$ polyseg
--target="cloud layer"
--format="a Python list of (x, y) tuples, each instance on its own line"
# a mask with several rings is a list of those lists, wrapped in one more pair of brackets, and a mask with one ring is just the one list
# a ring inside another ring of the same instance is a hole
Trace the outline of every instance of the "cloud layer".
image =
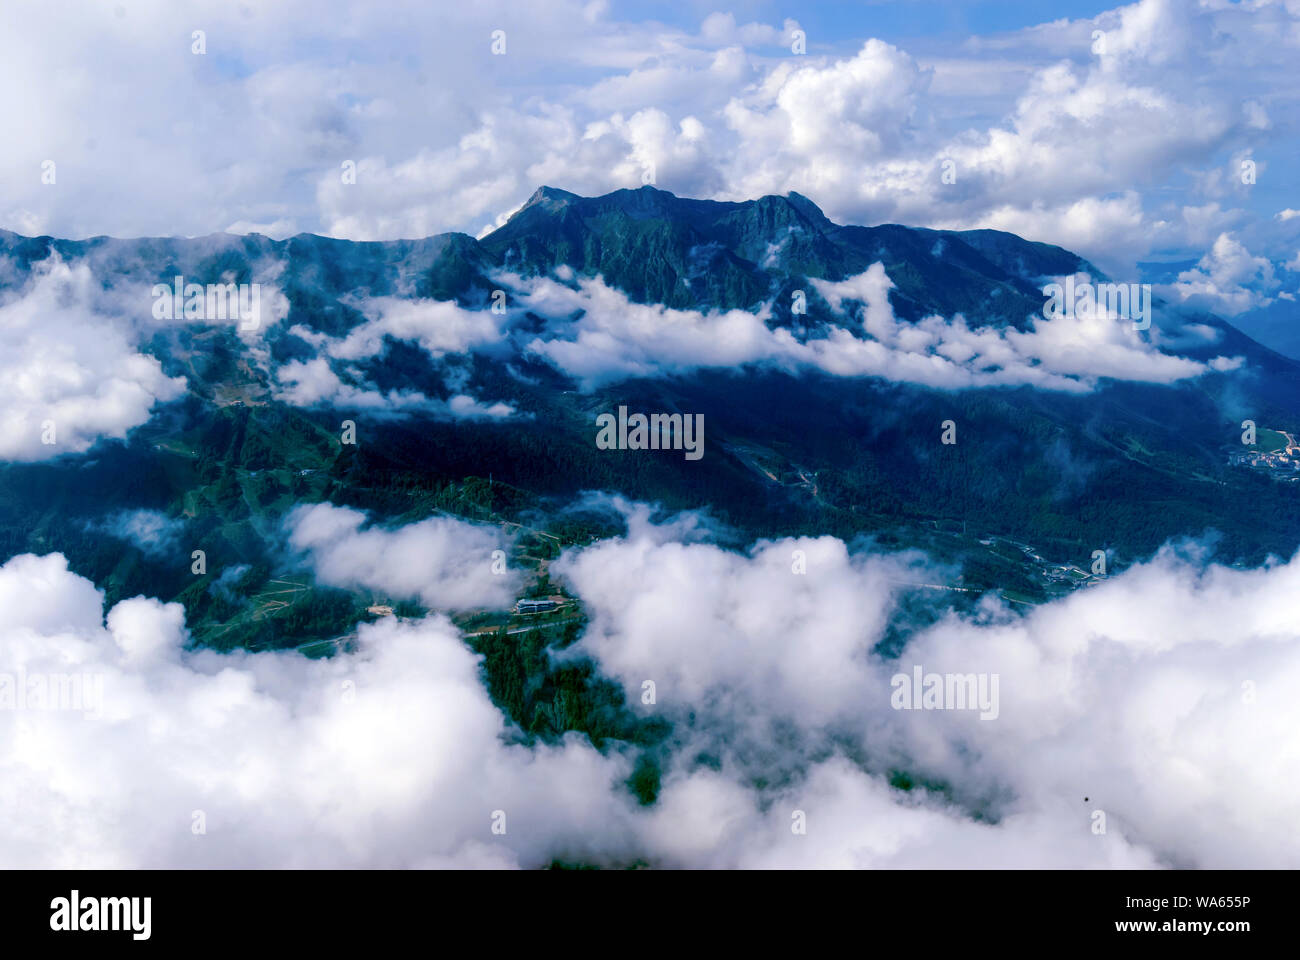
[[(647, 679), (656, 683), (657, 710), (678, 720), (692, 714), (685, 752), (720, 752), (724, 762), (716, 790), (812, 768), (802, 788), (829, 797), (874, 796), (879, 788), (848, 764), (810, 761), (851, 743), (877, 770), (897, 768), (945, 786), (959, 808), (991, 817), (1004, 829), (998, 863), (1030, 866), (1047, 862), (1021, 832), (1040, 831), (1078, 849), (1061, 855), (1085, 866), (1106, 859), (1205, 867), (1288, 867), (1300, 862), (1300, 848), (1285, 826), (1299, 814), (1300, 755), (1291, 742), (1300, 709), (1286, 692), (1300, 677), (1300, 649), (1286, 600), (1300, 581), (1300, 558), (1249, 572), (1214, 566), (1197, 553), (1170, 549), (1101, 585), (1017, 615), (990, 600), (973, 616), (950, 615), (913, 634), (896, 660), (874, 654), (903, 583), (944, 582), (915, 558), (854, 553), (831, 537), (760, 543), (746, 556), (706, 544), (664, 543), (633, 528), (629, 536), (568, 554), (557, 568), (583, 599), (592, 618), (580, 646), (622, 683), (635, 703)], [(902, 712), (891, 707), (891, 677), (919, 666), (927, 672), (1000, 676), (1000, 709), (995, 720), (964, 710)], [(975, 850), (960, 848), (919, 853), (930, 865), (970, 863)], [(843, 825), (870, 849), (873, 830), (890, 831), (888, 823)], [(756, 862), (739, 831), (728, 863)], [(1104, 837), (1090, 833), (1097, 809), (1108, 818)], [(824, 862), (853, 863), (852, 846)], [(1118, 835), (1140, 851), (1105, 845)], [(809, 852), (786, 843), (780, 848), (794, 858)]]
[(105, 299), (102, 288), (85, 264), (70, 265), (55, 257), (35, 268), (25, 287), (0, 305), (0, 459), (29, 461), (85, 451), (100, 438), (123, 438), (130, 429), (146, 421), (157, 405), (182, 396), (187, 382), (183, 377), (167, 377), (157, 359), (138, 352), (129, 326), (110, 313), (100, 312)]
[[(273, 330), (288, 314), (287, 300), (272, 282), (263, 295), (265, 320), (256, 330), (236, 329), (251, 370), (269, 384), (273, 397), (291, 405), (481, 421), (518, 417), (514, 402), (481, 399), (469, 391), (471, 357), (527, 353), (543, 359), (588, 390), (625, 379), (668, 377), (704, 369), (764, 365), (850, 377), (874, 377), (944, 389), (1026, 385), (1070, 392), (1091, 392), (1103, 378), (1167, 384), (1240, 365), (1239, 358), (1222, 356), (1203, 362), (1164, 351), (1160, 323), (1144, 333), (1118, 317), (1073, 315), (1031, 318), (1028, 330), (971, 327), (964, 316), (929, 316), (913, 324), (897, 321), (888, 297), (893, 284), (880, 263), (843, 281), (809, 281), (837, 322), (802, 336), (774, 324), (771, 301), (752, 310), (700, 311), (637, 303), (598, 277), (577, 277), (565, 266), (554, 277), (522, 278), (505, 272), (494, 278), (513, 292), (508, 311), (464, 307), (452, 301), (383, 297), (357, 300), (365, 319), (338, 338), (299, 325)], [(35, 460), (85, 451), (102, 437), (121, 437), (148, 419), (159, 404), (184, 394), (186, 379), (170, 376), (139, 347), (155, 332), (209, 322), (201, 319), (158, 320), (141, 308), (152, 303), (140, 283), (101, 284), (85, 260), (69, 265), (52, 255), (0, 307), (12, 373), (7, 380), (7, 447), (0, 441), (0, 459)], [(414, 345), (428, 360), (415, 375), (434, 378), (445, 399), (409, 386), (381, 390), (373, 380), (395, 340)], [(1244, 248), (1221, 242), (1223, 258), (1201, 264), (1221, 286), (1240, 276)], [(298, 358), (275, 362), (267, 332), (297, 344)], [(273, 279), (284, 265), (264, 264), (258, 269)], [(1175, 293), (1192, 287), (1192, 274), (1183, 275)]]
[[(723, 867), (1121, 866), (1294, 867), (1300, 757), (1293, 748), (1300, 645), (1285, 610), (1300, 581), (1300, 559), (1248, 571), (1216, 567), (1195, 549), (1170, 550), (1102, 584), (1020, 615), (993, 601), (915, 629), (897, 657), (877, 648), (903, 590), (947, 576), (918, 554), (880, 555), (825, 537), (761, 542), (742, 554), (699, 540), (699, 523), (654, 524), (639, 507), (630, 511), (628, 534), (567, 552), (553, 569), (581, 598), (591, 622), (572, 656), (587, 655), (625, 688), (632, 709), (673, 723), (660, 797), (651, 807), (637, 808), (625, 784), (632, 759), (614, 746), (601, 753), (573, 734), (555, 745), (523, 745), (486, 696), (476, 659), (441, 615), (361, 626), (357, 652), (314, 661), (295, 654), (189, 651), (181, 606), (137, 597), (103, 611), (103, 595), (56, 556), (17, 556), (0, 568), (7, 678), (98, 677), (103, 697), (90, 708), (0, 710), (0, 850), (13, 866), (541, 866), (553, 860)], [(420, 593), (402, 562), (404, 546), (431, 538), (428, 521), (358, 543), (359, 516), (330, 508), (321, 517), (342, 525), (340, 554), (319, 556), (320, 579)], [(891, 677), (919, 665), (927, 671), (999, 675), (1001, 703), (996, 720), (963, 710), (900, 711), (890, 708)], [(900, 790), (887, 780), (893, 770), (939, 789)]]
[[(293, 653), (223, 655), (182, 651), (187, 638), (182, 607), (141, 598), (120, 602), (104, 616), (102, 593), (67, 569), (62, 557), (23, 555), (0, 567), (5, 669), (13, 677), (98, 676), (103, 698), (96, 711), (5, 709), (0, 716), (0, 805), (8, 812), (0, 829), (0, 857), (9, 867), (288, 867), (360, 866), (467, 867), (539, 866), (558, 856), (600, 856), (633, 802), (615, 787), (628, 768), (618, 755), (604, 756), (576, 742), (529, 748), (505, 743), (506, 725), (481, 686), (477, 661), (441, 616), (407, 623), (390, 618), (359, 629), (362, 654), (313, 661)], [(505, 812), (505, 835), (491, 832), (496, 810)], [(590, 822), (614, 828), (593, 838)]]
[(688, 373), (696, 369), (761, 363), (851, 377), (874, 377), (946, 389), (1029, 385), (1046, 389), (1088, 393), (1101, 378), (1169, 383), (1238, 364), (1234, 358), (1220, 357), (1208, 364), (1163, 352), (1154, 345), (1160, 330), (1144, 335), (1129, 321), (1101, 314), (1033, 318), (1029, 331), (969, 326), (964, 317), (927, 317), (914, 324), (897, 321), (887, 295), (893, 285), (879, 262), (862, 274), (837, 282), (811, 280), (815, 289), (844, 322), (818, 335), (799, 340), (786, 328), (769, 326), (771, 303), (754, 312), (739, 310), (703, 312), (636, 303), (597, 277), (566, 284), (547, 278), (516, 282), (522, 289), (519, 309), (551, 317), (548, 328), (527, 347), (589, 388), (622, 379)]
[(451, 610), (509, 606), (519, 585), (518, 573), (506, 567), (507, 541), (498, 529), (447, 517), (434, 517), (394, 529), (366, 525), (366, 513), (353, 509), (320, 503), (296, 507), (285, 519), (289, 547), (304, 554), (320, 582), (334, 586), (371, 589), (417, 600), (434, 609)]

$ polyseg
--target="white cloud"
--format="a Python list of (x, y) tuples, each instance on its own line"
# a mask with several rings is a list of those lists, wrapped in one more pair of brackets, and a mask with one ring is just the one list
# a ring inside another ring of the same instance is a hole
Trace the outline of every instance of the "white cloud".
[[(19, 556), (0, 567), (2, 671), (29, 678), (76, 673), (100, 678), (102, 695), (91, 710), (4, 709), (0, 714), (0, 848), (17, 866), (540, 866), (555, 858), (615, 864), (641, 859), (662, 866), (819, 867), (1295, 867), (1300, 756), (1291, 746), (1300, 708), (1288, 693), (1300, 679), (1300, 644), (1286, 610), (1300, 582), (1300, 559), (1247, 571), (1212, 566), (1196, 553), (1168, 551), (1097, 586), (1021, 614), (993, 602), (915, 630), (896, 660), (874, 652), (908, 584), (942, 582), (952, 574), (921, 557), (852, 551), (832, 537), (769, 540), (741, 554), (698, 541), (699, 523), (651, 524), (645, 507), (627, 506), (628, 534), (565, 553), (553, 568), (581, 597), (591, 622), (576, 649), (625, 686), (632, 709), (674, 721), (673, 751), (656, 804), (638, 810), (625, 787), (630, 759), (571, 737), (552, 747), (509, 745), (511, 732), (482, 689), (479, 665), (445, 619), (385, 620), (358, 629), (359, 652), (316, 661), (291, 653), (188, 652), (181, 606), (140, 598), (120, 602), (103, 620), (103, 595), (56, 556)], [(396, 531), (359, 531), (361, 514), (320, 504), (306, 509), (321, 580), (417, 593), (444, 573), (403, 569), (464, 536), (418, 523)], [(966, 711), (891, 710), (889, 677), (916, 664), (932, 672), (997, 673), (1001, 705), (994, 721)], [(945, 795), (889, 788), (884, 774), (893, 769), (945, 785)], [(507, 811), (507, 835), (491, 834), (492, 811)], [(657, 683), (654, 705), (639, 702), (647, 678)], [(1095, 809), (1107, 813), (1106, 834), (1092, 833)], [(790, 831), (795, 810), (806, 816), (806, 836)], [(208, 833), (190, 832), (201, 809)]]
[(1235, 316), (1255, 307), (1268, 305), (1278, 285), (1272, 265), (1267, 258), (1252, 256), (1249, 250), (1229, 233), (1222, 233), (1194, 269), (1180, 273), (1176, 282), (1167, 288), (1169, 292), (1183, 302), (1231, 316)]
[(779, 44), (789, 43), (794, 31), (799, 30), (800, 26), (796, 20), (786, 19), (781, 29), (766, 24), (754, 23), (738, 25), (732, 13), (715, 12), (708, 15), (700, 25), (700, 34), (702, 38), (713, 43), (722, 44), (738, 43), (747, 46)]
[[(1286, 603), (1300, 580), (1300, 559), (1247, 572), (1209, 565), (1201, 557), (1169, 551), (1102, 584), (1020, 614), (987, 600), (975, 615), (951, 616), (916, 632), (895, 661), (874, 654), (902, 582), (944, 582), (913, 558), (854, 554), (830, 537), (759, 543), (745, 556), (705, 544), (658, 542), (632, 533), (568, 553), (554, 567), (581, 596), (592, 620), (579, 646), (622, 682), (634, 704), (647, 678), (656, 682), (656, 712), (672, 719), (694, 714), (685, 754), (708, 748), (722, 755), (722, 775), (670, 776), (663, 803), (707, 803), (715, 793), (727, 798), (710, 840), (711, 864), (951, 865), (974, 862), (991, 837), (936, 820), (921, 838), (864, 812), (890, 806), (880, 786), (846, 763), (814, 761), (833, 742), (852, 742), (873, 763), (946, 784), (956, 807), (997, 821), (999, 862), (1005, 865), (1156, 863), (1200, 867), (1288, 867), (1300, 863), (1300, 846), (1287, 826), (1299, 814), (1300, 754), (1291, 746), (1300, 708), (1288, 692), (1300, 678), (1300, 646)], [(890, 708), (890, 677), (918, 665), (930, 672), (1000, 676), (998, 718), (984, 721), (975, 711), (901, 711)], [(757, 815), (740, 784), (805, 770), (764, 816)], [(788, 837), (791, 809), (803, 809), (830, 834), (804, 847)], [(1107, 814), (1107, 835), (1091, 835), (1094, 809)], [(802, 551), (806, 574), (794, 572), (795, 551)]]
[[(10, 617), (0, 630), (8, 656), (4, 669), (26, 682), (76, 675), (97, 695), (69, 710), (38, 709), (35, 700), (0, 711), (0, 846), (7, 863), (21, 867), (539, 867), (555, 859), (620, 865), (641, 858), (665, 865), (980, 865), (992, 850), (1051, 865), (1149, 862), (1120, 841), (1044, 843), (1051, 825), (1023, 832), (1012, 818), (995, 828), (973, 822), (959, 809), (904, 799), (837, 758), (817, 765), (791, 799), (811, 811), (807, 843), (791, 843), (786, 803), (760, 813), (757, 795), (728, 776), (701, 770), (668, 782), (656, 808), (637, 810), (624, 783), (631, 765), (617, 750), (599, 753), (574, 735), (555, 745), (522, 746), (481, 687), (480, 664), (441, 616), (413, 622), (389, 618), (358, 628), (358, 653), (314, 660), (292, 653), (187, 652), (182, 608), (142, 597), (121, 602), (103, 615), (103, 594), (68, 570), (62, 557), (22, 555), (0, 567), (0, 597)], [(496, 810), (506, 815), (504, 836), (491, 832)]]
[[(781, 171), (784, 179), (776, 184), (761, 169), (733, 183), (733, 191), (749, 196), (792, 189), (817, 195), (829, 187), (841, 189), (849, 177), (849, 167), (877, 160), (900, 149), (918, 97), (924, 91), (926, 77), (909, 55), (893, 46), (875, 39), (867, 41), (854, 58), (824, 63), (818, 61), (797, 67), (787, 61), (773, 70), (747, 97), (733, 99), (724, 111), (729, 128), (739, 134), (748, 151), (769, 150), (768, 170)], [(747, 153), (741, 156), (748, 161), (754, 158)]]
[[(756, 313), (743, 310), (704, 313), (633, 302), (622, 292), (606, 285), (600, 278), (580, 279), (576, 290), (548, 278), (514, 279), (520, 290), (517, 309), (534, 311), (548, 318), (548, 328), (526, 347), (589, 385), (636, 376), (652, 376), (708, 366), (731, 366), (771, 358), (783, 338), (793, 344), (788, 335), (769, 331), (764, 322), (771, 310), (765, 306)], [(582, 314), (577, 320), (568, 320), (581, 310)]]
[(1282, 826), (1300, 813), (1293, 786), (1300, 777), (1300, 756), (1290, 743), (1300, 712), (1287, 692), (1300, 678), (1295, 628), (1285, 613), (1285, 598), (1296, 589), (1300, 560), (1247, 572), (1212, 565), (1170, 551), (1104, 584), (1036, 610), (1024, 620), (985, 626), (948, 620), (918, 637), (903, 658), (937, 670), (977, 669), (1001, 674), (1002, 714), (995, 723), (962, 724), (949, 714), (923, 731), (918, 724), (903, 734), (913, 755), (971, 791), (1011, 781), (1029, 806), (1085, 796), (1170, 864), (1216, 867), (1283, 867), (1300, 862), (1300, 846)]
[[(735, 778), (704, 769), (666, 785), (655, 808), (649, 813), (648, 844), (667, 866), (725, 869), (1008, 869), (1110, 868), (1149, 869), (1160, 865), (1150, 852), (1129, 842), (1117, 829), (1104, 836), (1091, 835), (1083, 819), (1059, 807), (1049, 813), (1015, 813), (992, 825), (973, 821), (965, 811), (936, 802), (908, 801), (878, 777), (867, 776), (841, 756), (813, 764), (799, 786), (776, 790), (764, 805)], [(807, 833), (793, 833), (795, 813), (803, 813)]]
[(373, 357), (383, 353), (385, 336), (416, 343), (435, 359), (450, 353), (462, 353), (499, 340), (501, 335), (495, 316), (487, 306), (477, 310), (466, 309), (451, 301), (379, 297), (363, 301), (359, 306), (367, 320), (350, 330), (345, 338), (328, 343), (327, 352), (333, 357), (351, 360)]
[[(56, 556), (19, 556), (0, 567), (0, 594), (7, 617), (0, 630), (6, 655), (1, 671), (27, 679), (73, 674), (97, 678), (102, 695), (92, 711), (6, 708), (0, 716), (0, 855), (12, 867), (539, 867), (556, 858), (631, 857), (625, 834), (634, 803), (623, 784), (630, 765), (616, 753), (602, 755), (573, 737), (555, 746), (510, 744), (511, 731), (481, 685), (478, 662), (441, 616), (413, 622), (387, 618), (358, 630), (359, 654), (314, 660), (293, 653), (225, 654), (183, 651), (187, 639), (181, 606), (140, 598), (120, 602), (103, 617), (103, 596)], [(495, 810), (505, 811), (505, 836), (491, 832)], [(193, 833), (200, 811), (206, 833)]]
[(753, 313), (741, 310), (702, 312), (635, 303), (597, 278), (578, 280), (576, 289), (546, 278), (521, 281), (520, 308), (552, 318), (548, 329), (529, 343), (529, 348), (589, 387), (624, 378), (670, 375), (700, 368), (762, 363), (792, 368), (810, 368), (845, 377), (871, 376), (947, 389), (1015, 385), (1079, 392), (1092, 390), (1100, 377), (1166, 383), (1200, 375), (1209, 368), (1203, 363), (1160, 352), (1127, 321), (1104, 317), (1035, 318), (1029, 331), (969, 326), (961, 315), (949, 320), (934, 316), (912, 324), (896, 322), (888, 297), (891, 282), (880, 264), (840, 282), (811, 281), (820, 295), (852, 322), (851, 300), (863, 302), (861, 337), (845, 327), (831, 327), (826, 335), (799, 341), (785, 328), (769, 328), (770, 303)]
[[(156, 405), (178, 398), (185, 390), (184, 377), (168, 377), (157, 360), (136, 351), (130, 323), (100, 309), (114, 310), (116, 305), (84, 264), (69, 265), (53, 257), (35, 266), (27, 286), (0, 307), (0, 459), (32, 461), (88, 450), (100, 438), (124, 438), (130, 429), (146, 421)], [(54, 443), (43, 443), (52, 426)]]
[(434, 517), (393, 530), (366, 525), (366, 513), (352, 509), (321, 503), (295, 508), (286, 519), (290, 547), (306, 554), (320, 582), (336, 586), (386, 590), (403, 597), (418, 599), (432, 609), (445, 610), (506, 607), (512, 602), (519, 587), (519, 573), (505, 567), (506, 540), (497, 529), (447, 517)]
[[(652, 811), (637, 810), (624, 782), (631, 765), (617, 750), (601, 754), (573, 735), (554, 745), (522, 746), (481, 687), (480, 664), (441, 616), (413, 622), (387, 618), (358, 629), (358, 653), (314, 660), (292, 653), (187, 652), (182, 608), (144, 598), (121, 601), (104, 618), (102, 593), (67, 569), (63, 557), (22, 555), (0, 566), (0, 597), (9, 616), (1, 631), (9, 676), (24, 679), (85, 676), (91, 709), (38, 709), (35, 700), (0, 711), (0, 850), (10, 866), (77, 868), (202, 867), (540, 867), (556, 859), (617, 865), (645, 857), (663, 864), (805, 865), (942, 863), (971, 865), (1012, 841), (1031, 860), (1063, 865), (1124, 844), (1042, 843), (1051, 833), (1042, 828), (1016, 842), (1017, 829), (974, 824), (958, 811), (897, 802), (898, 795), (834, 759), (816, 768), (798, 800), (812, 811), (808, 844), (789, 844), (788, 814), (781, 806), (760, 814), (754, 795), (730, 779), (703, 771), (673, 782)], [(491, 832), (495, 811), (505, 813), (505, 834)], [(873, 816), (860, 816), (865, 798)]]
[(294, 220), (281, 219), (268, 222), (256, 223), (245, 220), (240, 220), (226, 226), (224, 232), (239, 235), (260, 234), (278, 240), (283, 240), (303, 232)]
[(1145, 248), (1146, 239), (1141, 236), (1148, 224), (1137, 191), (1127, 191), (1119, 196), (1088, 197), (1056, 204), (1048, 202), (1002, 203), (972, 217), (956, 218), (943, 223), (947, 229), (993, 228), (1032, 238), (1050, 238), (1052, 242), (1073, 251), (1110, 251), (1095, 262), (1114, 264), (1117, 249), (1132, 258)]
[(130, 542), (146, 553), (157, 556), (161, 556), (176, 548), (179, 536), (184, 528), (183, 520), (170, 518), (160, 511), (145, 509), (119, 511), (93, 527)]
[[(381, 391), (354, 368), (343, 362), (371, 360), (385, 355), (388, 338), (414, 343), (436, 363), (449, 355), (461, 355), (499, 342), (503, 334), (495, 316), (487, 306), (477, 310), (465, 309), (453, 301), (379, 297), (362, 299), (357, 306), (367, 319), (337, 339), (297, 324), (288, 331), (313, 346), (321, 354), (309, 360), (290, 360), (275, 370), (274, 394), (279, 399), (296, 406), (330, 405), (335, 407), (364, 409), (392, 414), (417, 413), (462, 419), (504, 419), (516, 414), (513, 405), (500, 401), (486, 402), (465, 393), (454, 393), (446, 401), (429, 397), (415, 389)], [(455, 389), (456, 376), (445, 376), (446, 386)]]
[(516, 413), (514, 406), (504, 402), (484, 402), (467, 394), (454, 394), (445, 401), (429, 397), (419, 391), (410, 389), (382, 391), (359, 376), (349, 372), (350, 379), (358, 380), (360, 384), (343, 381), (325, 357), (317, 357), (307, 361), (291, 360), (276, 368), (274, 397), (292, 405), (304, 407), (327, 406), (344, 409), (364, 409), (388, 415), (415, 413), (459, 419), (507, 419)]
[(515, 412), (515, 408), (508, 404), (501, 402), (485, 403), (465, 394), (457, 394), (450, 397), (447, 402), (447, 407), (451, 414), (457, 417), (471, 419), (502, 419), (512, 416)]

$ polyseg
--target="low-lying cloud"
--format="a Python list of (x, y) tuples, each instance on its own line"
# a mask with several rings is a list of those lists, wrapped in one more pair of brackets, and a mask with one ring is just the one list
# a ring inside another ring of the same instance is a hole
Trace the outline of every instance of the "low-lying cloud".
[(145, 553), (154, 556), (163, 556), (177, 548), (180, 535), (184, 529), (184, 522), (177, 518), (171, 518), (160, 511), (147, 509), (120, 510), (92, 527), (129, 542)]
[[(615, 744), (600, 752), (579, 736), (527, 747), (486, 696), (477, 659), (441, 615), (360, 626), (357, 652), (314, 661), (292, 653), (188, 652), (182, 607), (137, 597), (103, 612), (103, 595), (56, 556), (19, 556), (0, 567), (0, 604), (10, 615), (0, 630), (10, 675), (30, 676), (75, 671), (103, 677), (103, 707), (92, 715), (52, 710), (0, 711), (0, 850), (17, 866), (542, 866), (552, 861), (716, 867), (1295, 867), (1300, 855), (1293, 833), (1300, 762), (1291, 746), (1300, 711), (1289, 691), (1300, 681), (1300, 644), (1286, 610), (1300, 582), (1300, 559), (1247, 571), (1215, 566), (1193, 549), (1171, 549), (1098, 585), (1020, 614), (989, 597), (971, 612), (912, 627), (898, 656), (882, 655), (878, 641), (899, 616), (898, 594), (949, 575), (915, 553), (882, 555), (826, 537), (764, 541), (741, 553), (701, 541), (698, 522), (651, 523), (645, 510), (630, 509), (627, 534), (566, 552), (552, 569), (582, 601), (591, 621), (570, 656), (589, 656), (625, 689), (630, 709), (673, 724), (656, 803), (638, 808), (626, 786), (632, 758)], [(447, 574), (421, 558), (465, 551), (465, 532), (425, 521), (392, 531), (366, 530), (361, 513), (320, 504), (300, 511), (292, 527), (321, 581), (446, 602), (457, 592), (423, 585), (457, 581), (477, 603), (484, 589), (476, 573)], [(995, 719), (962, 709), (906, 711), (890, 707), (891, 677), (921, 665), (926, 672), (998, 675), (1001, 702)], [(900, 770), (919, 785), (905, 792), (889, 781)], [(477, 559), (492, 538), (473, 535), (468, 553)], [(491, 831), (500, 810), (506, 831)]]
[(519, 585), (519, 574), (506, 565), (507, 540), (499, 529), (448, 517), (432, 517), (394, 529), (368, 524), (365, 512), (324, 503), (296, 507), (285, 519), (289, 547), (304, 554), (319, 582), (333, 586), (370, 589), (418, 600), (434, 610), (453, 610), (506, 607), (512, 602)]
[(98, 309), (105, 300), (102, 287), (85, 264), (68, 264), (56, 256), (35, 267), (26, 286), (0, 305), (0, 460), (40, 461), (65, 453), (82, 453), (102, 438), (124, 438), (130, 429), (147, 421), (156, 407), (185, 393), (186, 379), (166, 375), (157, 359), (138, 352), (127, 324)]
[(1029, 330), (969, 326), (965, 318), (926, 317), (915, 324), (897, 321), (887, 295), (894, 285), (879, 262), (861, 274), (834, 282), (813, 279), (809, 282), (846, 324), (826, 327), (825, 334), (799, 339), (786, 328), (769, 326), (771, 303), (757, 310), (699, 311), (636, 303), (598, 277), (578, 279), (573, 286), (547, 277), (522, 282), (522, 308), (551, 318), (548, 328), (529, 342), (526, 348), (578, 380), (586, 390), (631, 377), (667, 376), (712, 367), (764, 364), (793, 369), (813, 369), (841, 377), (874, 377), (944, 389), (1026, 385), (1070, 392), (1091, 392), (1103, 378), (1167, 384), (1236, 365), (1236, 358), (1217, 358), (1209, 363), (1165, 353), (1128, 321), (1103, 315), (1032, 318)]
[(478, 662), (440, 615), (410, 622), (389, 618), (358, 628), (358, 654), (315, 661), (290, 652), (267, 654), (188, 652), (183, 607), (140, 597), (120, 602), (104, 615), (102, 594), (55, 555), (19, 555), (0, 567), (2, 670), (23, 678), (80, 674), (100, 678), (103, 703), (94, 715), (71, 710), (0, 709), (0, 856), (8, 867), (461, 867), (544, 866), (553, 857), (599, 860), (609, 849), (626, 859), (631, 847), (618, 839), (635, 803), (619, 786), (629, 764), (615, 751), (604, 756), (572, 736), (556, 746), (511, 744), (511, 731), (481, 685)]
[[(634, 533), (567, 554), (554, 568), (583, 599), (591, 620), (579, 647), (622, 683), (634, 704), (648, 679), (656, 684), (656, 713), (690, 719), (684, 756), (697, 750), (721, 754), (724, 779), (736, 784), (795, 776), (805, 789), (831, 778), (835, 796), (873, 794), (853, 769), (814, 758), (857, 750), (875, 772), (898, 768), (926, 782), (942, 784), (955, 807), (1005, 826), (1000, 864), (1043, 865), (1042, 852), (1020, 846), (1013, 823), (1077, 846), (1075, 866), (1104, 860), (1198, 867), (1286, 867), (1300, 862), (1300, 847), (1286, 827), (1299, 813), (1300, 758), (1290, 746), (1300, 709), (1287, 691), (1300, 679), (1300, 647), (1286, 602), (1300, 580), (1300, 558), (1248, 572), (1212, 565), (1193, 552), (1170, 549), (1104, 583), (1020, 614), (988, 597), (973, 616), (950, 613), (931, 626), (915, 629), (897, 659), (874, 653), (904, 583), (944, 581), (915, 567), (916, 558), (853, 553), (833, 537), (759, 543), (745, 556), (707, 544), (660, 543)], [(940, 674), (998, 676), (997, 718), (982, 718), (977, 710), (896, 710), (891, 704), (891, 677), (918, 667)], [(951, 848), (926, 865), (960, 865), (974, 851)], [(727, 863), (753, 862), (738, 836)], [(1107, 833), (1092, 834), (1097, 810), (1106, 816)], [(1139, 851), (1104, 846), (1119, 836)]]

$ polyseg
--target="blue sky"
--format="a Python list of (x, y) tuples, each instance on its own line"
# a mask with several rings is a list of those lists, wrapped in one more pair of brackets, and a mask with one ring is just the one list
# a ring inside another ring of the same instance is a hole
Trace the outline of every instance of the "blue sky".
[[(725, 7), (744, 21), (780, 22), (786, 16), (796, 16), (807, 29), (822, 37), (842, 36), (853, 47), (858, 37), (875, 36), (894, 42), (924, 37), (945, 42), (961, 41), (974, 34), (1002, 32), (1030, 27), (1048, 20), (1089, 18), (1111, 8), (1105, 3), (1074, 0), (1046, 3), (1041, 0), (846, 0), (842, 2), (800, 4), (794, 13), (791, 6), (772, 2), (735, 3)], [(622, 2), (611, 3), (611, 12), (622, 20), (659, 20), (687, 29), (720, 8), (717, 3), (691, 1), (671, 4)]]

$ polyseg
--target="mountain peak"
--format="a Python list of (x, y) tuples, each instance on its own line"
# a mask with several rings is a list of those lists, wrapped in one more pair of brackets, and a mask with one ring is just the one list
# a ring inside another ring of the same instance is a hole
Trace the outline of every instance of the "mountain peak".
[(579, 195), (551, 186), (543, 185), (538, 187), (521, 208), (519, 212), (537, 205), (542, 205), (551, 210), (558, 209), (573, 201), (582, 199)]
[(811, 200), (805, 196), (795, 191), (789, 191), (784, 198), (802, 214), (817, 223), (829, 225), (830, 221), (819, 207)]
[(706, 211), (708, 216), (723, 210), (768, 209), (787, 206), (819, 229), (834, 227), (832, 223), (812, 200), (792, 190), (784, 196), (768, 195), (744, 202), (724, 202), (680, 198), (670, 191), (648, 184), (635, 188), (624, 188), (596, 197), (587, 197), (547, 185), (539, 186), (510, 219), (537, 207), (545, 214), (557, 214), (572, 208), (587, 211), (616, 209), (635, 218), (669, 215), (691, 217)]

